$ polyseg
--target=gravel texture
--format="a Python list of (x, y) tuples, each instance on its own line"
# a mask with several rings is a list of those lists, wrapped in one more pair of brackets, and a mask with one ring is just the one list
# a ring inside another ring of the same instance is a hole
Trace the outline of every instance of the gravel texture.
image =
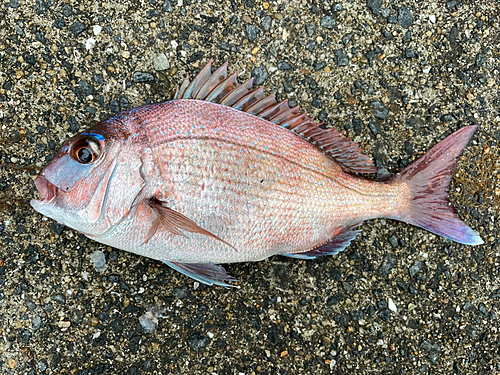
[[(500, 238), (498, 227), (500, 199), (500, 43), (499, 8), (490, 1), (413, 1), (347, 0), (342, 2), (294, 0), (261, 1), (251, 0), (43, 1), (4, 0), (0, 5), (0, 244), (0, 373), (5, 374), (415, 374), (499, 374)], [(464, 219), (480, 232), (486, 244), (478, 247), (461, 246), (411, 226), (388, 220), (373, 220), (362, 225), (363, 232), (346, 251), (338, 255), (305, 262), (276, 256), (265, 261), (226, 266), (242, 288), (229, 290), (200, 285), (157, 262), (103, 246), (32, 211), (28, 201), (37, 194), (32, 181), (66, 138), (113, 113), (143, 104), (170, 99), (185, 74), (194, 75), (210, 57), (218, 65), (229, 59), (231, 71), (239, 70), (242, 80), (254, 76), (256, 83), (338, 129), (359, 143), (375, 160), (382, 173), (400, 171), (445, 136), (470, 122), (481, 125), (460, 163), (451, 191), (453, 203)]]

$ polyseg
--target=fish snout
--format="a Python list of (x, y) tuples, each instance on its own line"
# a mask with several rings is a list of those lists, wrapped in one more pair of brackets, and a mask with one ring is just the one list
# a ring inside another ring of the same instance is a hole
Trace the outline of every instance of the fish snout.
[(34, 182), (36, 187), (40, 194), (44, 197), (44, 201), (48, 203), (52, 201), (57, 194), (57, 187), (54, 185), (49, 181), (47, 179), (44, 175), (39, 175), (35, 180)]

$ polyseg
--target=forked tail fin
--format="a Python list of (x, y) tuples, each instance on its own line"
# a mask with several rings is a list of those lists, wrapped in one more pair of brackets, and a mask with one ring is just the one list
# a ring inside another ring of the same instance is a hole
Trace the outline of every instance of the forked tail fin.
[(459, 156), (470, 140), (477, 126), (467, 126), (455, 132), (440, 142), (419, 159), (393, 178), (407, 181), (412, 195), (409, 209), (402, 216), (397, 219), (420, 227), (439, 235), (460, 243), (470, 245), (478, 245), (484, 242), (477, 232), (472, 229), (460, 219), (455, 209), (448, 200), (448, 190), (454, 171)]

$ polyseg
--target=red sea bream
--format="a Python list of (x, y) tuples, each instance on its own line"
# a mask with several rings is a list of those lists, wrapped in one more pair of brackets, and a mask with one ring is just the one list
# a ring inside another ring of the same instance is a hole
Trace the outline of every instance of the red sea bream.
[(44, 199), (30, 202), (35, 210), (72, 228), (101, 243), (159, 260), (201, 282), (226, 286), (232, 279), (219, 264), (262, 260), (276, 254), (305, 259), (335, 254), (347, 247), (360, 231), (356, 229), (366, 220), (385, 217), (403, 221), (464, 244), (475, 245), (483, 243), (479, 235), (463, 222), (449, 203), (447, 191), (457, 159), (475, 131), (475, 126), (464, 127), (437, 144), (425, 155), (400, 173), (382, 182), (363, 178), (352, 173), (374, 173), (376, 169), (371, 159), (360, 152), (356, 144), (333, 129), (321, 129), (307, 114), (265, 95), (262, 88), (252, 89), (252, 80), (239, 85), (236, 74), (227, 77), (227, 63), (212, 73), (209, 62), (191, 82), (186, 78), (173, 100), (125, 111), (69, 139), (34, 183)]

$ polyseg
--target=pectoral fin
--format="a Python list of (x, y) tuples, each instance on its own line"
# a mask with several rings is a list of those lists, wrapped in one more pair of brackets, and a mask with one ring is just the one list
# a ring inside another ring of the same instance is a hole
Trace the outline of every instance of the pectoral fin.
[(222, 266), (211, 263), (183, 263), (163, 261), (166, 264), (176, 270), (198, 281), (207, 285), (219, 285), (227, 288), (232, 287), (238, 287), (225, 282), (236, 281), (233, 277), (230, 276)]
[(148, 205), (152, 208), (156, 215), (151, 227), (145, 240), (144, 243), (148, 242), (161, 227), (174, 235), (178, 235), (186, 237), (182, 231), (194, 233), (198, 233), (206, 235), (220, 241), (234, 249), (234, 247), (222, 239), (201, 227), (193, 221), (180, 213), (165, 206), (157, 199), (152, 198), (148, 200)]

